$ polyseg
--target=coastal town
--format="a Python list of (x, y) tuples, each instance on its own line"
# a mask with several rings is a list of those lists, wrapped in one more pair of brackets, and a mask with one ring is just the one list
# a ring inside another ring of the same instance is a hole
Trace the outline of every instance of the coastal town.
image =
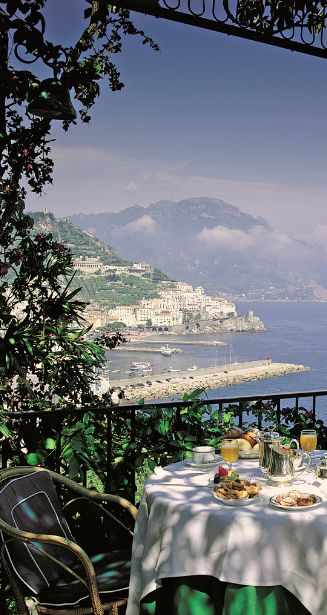
[[(250, 309), (245, 315), (239, 315), (235, 304), (227, 297), (207, 294), (202, 286), (195, 287), (183, 281), (161, 280), (155, 290), (155, 296), (135, 300), (128, 304), (129, 295), (119, 296), (118, 289), (122, 288), (124, 281), (134, 285), (136, 279), (140, 283), (154, 275), (154, 267), (147, 262), (127, 263), (105, 263), (99, 255), (92, 257), (81, 256), (73, 260), (74, 271), (83, 276), (86, 288), (95, 280), (102, 279), (102, 286), (107, 279), (111, 286), (116, 288), (113, 305), (103, 302), (91, 301), (86, 311), (86, 317), (93, 330), (108, 328), (123, 329), (126, 340), (124, 345), (116, 348), (115, 353), (120, 350), (126, 355), (137, 353), (138, 357), (146, 354), (170, 356), (184, 351), (178, 345), (185, 343), (195, 345), (200, 344), (224, 346), (225, 342), (198, 339), (200, 334), (239, 332), (265, 332), (265, 324)], [(117, 392), (124, 392), (125, 401), (135, 401), (141, 398), (154, 399), (161, 397), (172, 397), (191, 390), (195, 387), (203, 389), (223, 386), (305, 370), (305, 365), (273, 364), (271, 358), (267, 357), (243, 363), (232, 363), (231, 356), (227, 365), (222, 364), (211, 367), (201, 367), (195, 364), (183, 369), (179, 361), (174, 368), (167, 366), (154, 369), (150, 361), (134, 361), (128, 369), (128, 360), (123, 369), (114, 369), (111, 365), (100, 375), (95, 384), (96, 393), (104, 393), (110, 388), (114, 399)], [(194, 335), (193, 341), (181, 342), (184, 336)], [(174, 343), (175, 347), (169, 345), (170, 341)]]
[[(116, 305), (110, 308), (103, 305), (99, 305), (93, 301), (87, 309), (87, 320), (95, 328), (117, 323), (129, 328), (141, 327), (168, 330), (181, 334), (184, 330), (191, 332), (189, 324), (196, 321), (195, 330), (203, 330), (203, 326), (208, 330), (212, 330), (215, 325), (220, 325), (238, 317), (236, 306), (232, 301), (225, 297), (208, 295), (201, 286), (194, 288), (191, 284), (180, 281), (163, 280), (158, 288), (156, 297), (142, 299), (137, 303), (130, 305)], [(82, 257), (74, 260), (73, 264), (75, 271), (82, 272), (84, 276), (88, 277), (96, 275), (105, 276), (110, 275), (114, 279), (132, 277), (142, 278), (153, 273), (153, 268), (150, 264), (142, 262), (125, 265), (105, 264), (98, 257), (88, 258)], [(254, 319), (252, 313), (252, 321), (248, 319), (244, 330), (264, 330), (264, 324)], [(239, 331), (239, 324), (235, 329)]]

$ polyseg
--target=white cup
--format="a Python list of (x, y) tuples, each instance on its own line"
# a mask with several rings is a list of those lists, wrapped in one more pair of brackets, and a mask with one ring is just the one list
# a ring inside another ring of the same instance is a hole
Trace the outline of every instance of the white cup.
[(194, 462), (199, 464), (203, 463), (207, 463), (215, 460), (215, 451), (214, 447), (210, 446), (197, 446), (192, 449), (193, 453), (193, 460)]

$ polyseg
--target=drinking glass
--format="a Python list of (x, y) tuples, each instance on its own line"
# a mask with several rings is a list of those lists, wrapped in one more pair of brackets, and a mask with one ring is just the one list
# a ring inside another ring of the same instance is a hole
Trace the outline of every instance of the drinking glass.
[(238, 460), (239, 454), (239, 446), (237, 441), (232, 439), (222, 439), (221, 449), (220, 453), (223, 460), (229, 465), (229, 469), (232, 470), (232, 464)]
[(307, 430), (302, 430), (300, 436), (300, 443), (301, 449), (307, 452), (311, 452), (315, 450), (317, 446), (317, 432), (314, 430), (305, 429)]

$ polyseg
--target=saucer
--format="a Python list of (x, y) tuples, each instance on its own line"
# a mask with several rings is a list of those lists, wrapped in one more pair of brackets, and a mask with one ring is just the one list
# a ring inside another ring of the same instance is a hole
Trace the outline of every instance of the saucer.
[(214, 460), (210, 462), (202, 463), (197, 463), (193, 461), (193, 458), (189, 458), (185, 459), (185, 461), (186, 465), (192, 468), (197, 469), (204, 470), (208, 470), (214, 468), (221, 459), (220, 455), (216, 455)]

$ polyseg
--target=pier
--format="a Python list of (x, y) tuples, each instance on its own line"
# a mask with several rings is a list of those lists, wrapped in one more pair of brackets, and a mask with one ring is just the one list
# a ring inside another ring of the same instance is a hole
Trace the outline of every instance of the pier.
[(163, 343), (175, 343), (179, 345), (191, 345), (212, 346), (224, 346), (228, 345), (225, 342), (212, 340), (211, 341), (207, 340), (193, 340), (195, 341), (185, 340), (167, 339), (167, 337), (166, 337), (164, 342), (159, 340), (150, 340), (144, 339), (143, 338), (142, 343), (149, 344), (158, 344), (163, 345)]
[[(143, 347), (137, 346), (127, 345), (125, 346), (118, 346), (114, 348), (111, 349), (111, 351), (132, 352), (138, 352), (157, 353), (161, 353), (161, 348), (153, 348)], [(183, 352), (181, 349), (177, 348), (171, 348), (172, 353), (179, 353)], [(161, 345), (163, 345), (162, 342)]]
[(204, 390), (223, 387), (244, 382), (269, 378), (308, 370), (308, 366), (283, 363), (273, 363), (269, 360), (260, 360), (207, 368), (201, 368), (194, 370), (184, 370), (180, 372), (167, 372), (117, 380), (111, 380), (110, 385), (115, 388), (123, 388), (126, 401), (137, 401), (141, 399), (161, 399), (169, 397), (178, 398), (184, 393), (197, 388)]

